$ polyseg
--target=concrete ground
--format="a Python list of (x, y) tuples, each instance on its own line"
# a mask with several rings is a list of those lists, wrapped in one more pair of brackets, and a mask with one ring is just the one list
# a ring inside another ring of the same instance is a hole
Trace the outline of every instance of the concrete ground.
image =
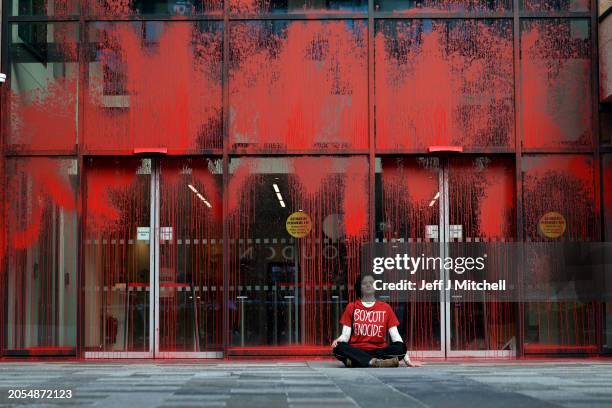
[[(26, 404), (36, 406), (82, 406), (119, 408), (160, 407), (318, 407), (404, 407), (445, 407), (539, 407), (612, 407), (612, 360), (578, 361), (517, 361), (457, 362), (430, 363), (421, 368), (351, 369), (341, 367), (338, 362), (325, 360), (305, 361), (212, 361), (208, 362), (172, 361), (17, 362), (0, 360), (0, 407)], [(9, 399), (9, 389), (28, 390), (40, 389), (71, 390), (72, 399)]]

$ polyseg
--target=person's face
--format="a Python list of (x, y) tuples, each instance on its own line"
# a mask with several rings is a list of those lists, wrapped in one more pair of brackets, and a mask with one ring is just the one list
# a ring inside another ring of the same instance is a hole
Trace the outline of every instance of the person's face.
[(362, 297), (369, 297), (374, 295), (375, 294), (375, 290), (373, 284), (375, 279), (371, 276), (367, 276), (362, 279), (361, 284), (361, 291)]

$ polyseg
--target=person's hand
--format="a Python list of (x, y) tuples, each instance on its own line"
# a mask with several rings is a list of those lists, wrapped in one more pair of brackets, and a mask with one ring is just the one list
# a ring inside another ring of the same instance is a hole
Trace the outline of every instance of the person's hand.
[(338, 344), (338, 339), (335, 339), (332, 343), (332, 345), (331, 343), (332, 348), (336, 348)]
[(403, 360), (406, 365), (406, 367), (422, 367), (423, 365), (424, 364), (420, 362), (416, 362), (409, 359), (405, 359)]

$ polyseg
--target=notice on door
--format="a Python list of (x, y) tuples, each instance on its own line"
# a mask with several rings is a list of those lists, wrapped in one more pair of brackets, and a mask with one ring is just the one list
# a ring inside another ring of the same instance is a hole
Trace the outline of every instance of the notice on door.
[(286, 222), (286, 228), (289, 234), (293, 237), (298, 238), (302, 238), (308, 235), (312, 228), (312, 223), (311, 219), (309, 215), (302, 211), (292, 213), (287, 219)]
[(538, 228), (541, 234), (546, 237), (551, 238), (557, 238), (561, 236), (565, 232), (566, 226), (566, 221), (563, 215), (557, 212), (548, 212), (541, 217), (538, 224)]
[(137, 240), (140, 241), (149, 241), (150, 237), (150, 228), (148, 227), (137, 227)]

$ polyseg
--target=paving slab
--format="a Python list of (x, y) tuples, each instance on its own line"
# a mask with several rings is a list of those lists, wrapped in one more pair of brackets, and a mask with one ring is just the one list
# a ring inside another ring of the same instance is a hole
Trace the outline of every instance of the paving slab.
[[(531, 407), (538, 408), (612, 407), (612, 361), (556, 361), (536, 362), (530, 361), (432, 362), (421, 368), (347, 369), (335, 360), (241, 361), (208, 360), (202, 361), (136, 361), (30, 362), (2, 360), (0, 364), (0, 407), (65, 407), (156, 408), (200, 407), (293, 408), (312, 407), (451, 408), (474, 407), (501, 408)], [(72, 391), (72, 398), (61, 399), (9, 398), (10, 389), (26, 390), (44, 389)]]

